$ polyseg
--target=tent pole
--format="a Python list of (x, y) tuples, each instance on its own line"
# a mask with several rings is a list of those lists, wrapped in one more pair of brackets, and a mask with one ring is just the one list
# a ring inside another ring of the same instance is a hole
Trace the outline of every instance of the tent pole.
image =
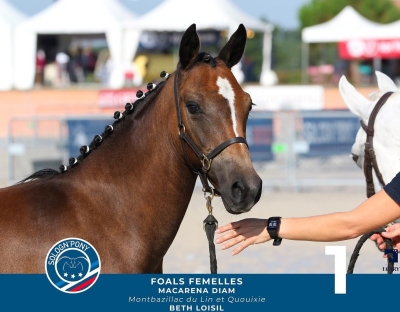
[(302, 76), (302, 84), (308, 84), (309, 82), (308, 72), (309, 62), (309, 44), (304, 42), (302, 42), (302, 60), (301, 64)]

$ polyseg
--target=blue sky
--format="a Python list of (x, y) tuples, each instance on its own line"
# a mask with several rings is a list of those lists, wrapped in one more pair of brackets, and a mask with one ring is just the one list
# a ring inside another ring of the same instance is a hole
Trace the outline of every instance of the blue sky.
[[(311, 1), (312, 0), (229, 0), (251, 15), (260, 18), (265, 18), (272, 23), (287, 29), (293, 29), (299, 26), (298, 14), (298, 10), (302, 5)], [(53, 0), (6, 0), (28, 15), (32, 15), (42, 10), (55, 1)], [(147, 12), (164, 0), (117, 0), (139, 15)], [(201, 1), (197, 2), (201, 5)], [(188, 2), (194, 0), (187, 0)]]

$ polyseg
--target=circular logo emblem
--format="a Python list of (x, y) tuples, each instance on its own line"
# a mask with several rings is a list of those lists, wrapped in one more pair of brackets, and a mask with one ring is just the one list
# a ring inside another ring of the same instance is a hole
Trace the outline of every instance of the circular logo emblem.
[(78, 238), (67, 238), (56, 243), (48, 252), (45, 265), (47, 276), (52, 285), (61, 291), (67, 293), (80, 293), (90, 288), (96, 281), (100, 273), (101, 265), (99, 255), (93, 246), (86, 241)]

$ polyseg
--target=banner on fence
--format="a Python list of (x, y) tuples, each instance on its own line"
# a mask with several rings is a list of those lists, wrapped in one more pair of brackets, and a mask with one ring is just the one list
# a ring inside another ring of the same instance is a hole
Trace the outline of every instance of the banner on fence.
[(104, 130), (105, 126), (113, 122), (113, 120), (109, 119), (71, 119), (67, 120), (68, 132), (68, 145), (67, 143), (68, 153), (69, 157), (77, 157), (79, 154), (79, 150), (82, 145), (89, 145), (93, 139), (95, 135), (101, 134)]
[(335, 117), (328, 116), (324, 117), (307, 117), (303, 118), (303, 134), (304, 138), (309, 144), (309, 153), (306, 155), (312, 157), (319, 156), (326, 156), (349, 153), (354, 142), (357, 133), (360, 127), (360, 123), (358, 117)]
[(268, 161), (273, 160), (274, 156), (272, 152), (273, 134), (273, 122), (272, 118), (255, 118), (248, 120), (246, 129), (247, 135), (247, 140), (252, 160), (255, 161)]

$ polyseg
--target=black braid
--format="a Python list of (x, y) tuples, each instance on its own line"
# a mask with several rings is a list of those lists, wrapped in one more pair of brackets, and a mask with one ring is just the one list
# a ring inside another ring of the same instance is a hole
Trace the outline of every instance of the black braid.
[(114, 113), (114, 117), (115, 121), (111, 125), (107, 125), (104, 130), (100, 135), (96, 135), (88, 146), (90, 151), (87, 153), (82, 153), (82, 148), (86, 146), (82, 146), (80, 150), (81, 154), (76, 158), (77, 162), (71, 160), (75, 158), (70, 158), (70, 164), (65, 171), (64, 165), (60, 166), (60, 171), (64, 172), (68, 171), (68, 168), (74, 168), (93, 151), (97, 149), (101, 144), (104, 140), (111, 136), (117, 126), (124, 120), (126, 116), (131, 115), (135, 112), (142, 108), (152, 97), (146, 100), (148, 95), (156, 90), (160, 90), (164, 85), (166, 81), (163, 81), (157, 85), (150, 83), (147, 86), (149, 90), (145, 94), (140, 89), (137, 93), (137, 100), (133, 103), (127, 103), (125, 106), (125, 111), (121, 112), (117, 111)]

